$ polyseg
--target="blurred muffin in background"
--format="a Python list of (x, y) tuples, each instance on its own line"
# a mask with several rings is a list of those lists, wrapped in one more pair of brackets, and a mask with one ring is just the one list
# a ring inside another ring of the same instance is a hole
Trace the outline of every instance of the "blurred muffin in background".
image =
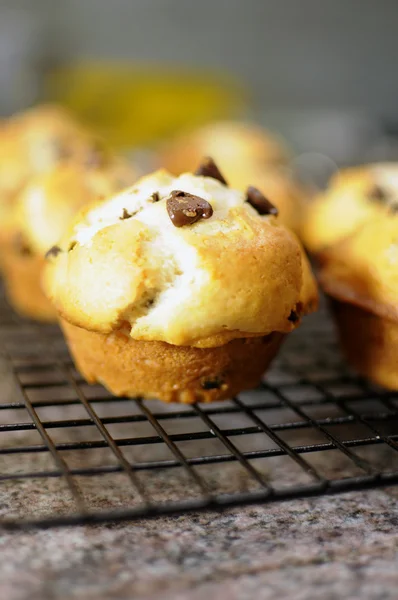
[(357, 372), (378, 384), (394, 390), (398, 390), (398, 372), (397, 368), (398, 352), (398, 201), (388, 212), (382, 213), (369, 220), (349, 236), (322, 252), (320, 259), (320, 282), (324, 291), (330, 298), (343, 350), (349, 363), (355, 368)]
[(64, 109), (55, 105), (42, 105), (15, 116), (3, 122), (0, 128), (0, 247), (7, 243), (8, 232), (13, 226), (13, 206), (17, 196), (31, 177), (49, 170), (58, 163), (75, 159), (80, 162), (84, 162), (90, 156), (94, 142), (93, 135), (78, 122)]
[(310, 252), (314, 254), (322, 253), (325, 249), (338, 243), (354, 233), (363, 225), (381, 214), (389, 212), (396, 204), (398, 197), (398, 163), (380, 163), (345, 169), (333, 176), (326, 191), (318, 196), (314, 202), (307, 205), (300, 234), (305, 245)]
[(227, 121), (209, 124), (189, 133), (183, 134), (164, 144), (158, 155), (158, 164), (175, 174), (194, 171), (204, 156), (210, 156), (217, 164), (229, 185), (243, 191), (250, 185), (254, 185), (262, 191), (279, 210), (281, 222), (293, 229), (298, 231), (306, 192), (288, 169), (289, 153), (282, 140), (260, 127), (242, 122)]
[(255, 125), (242, 122), (222, 121), (209, 124), (190, 132), (183, 134), (164, 144), (158, 156), (160, 165), (176, 175), (186, 172), (193, 172), (204, 156), (212, 156), (232, 187), (240, 189), (247, 186), (247, 179), (246, 174), (248, 169), (287, 164), (289, 157), (289, 153), (282, 141), (267, 131)]
[(33, 108), (19, 115), (14, 116), (9, 122), (9, 126), (12, 132), (18, 138), (20, 155), (17, 157), (21, 162), (25, 162), (28, 169), (35, 173), (41, 172), (50, 168), (61, 160), (68, 158), (84, 159), (87, 146), (91, 143), (93, 134), (78, 121), (74, 116), (61, 106), (49, 104), (45, 104)]
[(133, 183), (135, 179), (135, 173), (131, 167), (121, 159), (107, 155), (103, 152), (90, 155), (90, 161), (85, 164), (74, 162), (61, 163), (46, 171), (32, 177), (16, 199), (14, 205), (12, 222), (7, 233), (8, 239), (3, 256), (3, 273), (8, 297), (16, 310), (25, 316), (44, 321), (51, 321), (55, 319), (54, 310), (44, 295), (41, 288), (41, 274), (46, 251), (56, 255), (59, 250), (56, 245), (78, 209), (84, 205), (105, 197)]

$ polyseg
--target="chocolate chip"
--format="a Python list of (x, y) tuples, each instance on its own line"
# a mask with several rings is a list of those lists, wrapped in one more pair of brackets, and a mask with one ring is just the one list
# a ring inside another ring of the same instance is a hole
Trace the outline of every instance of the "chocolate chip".
[(225, 185), (228, 185), (227, 182), (221, 173), (213, 159), (210, 157), (205, 157), (197, 170), (196, 169), (195, 175), (199, 176), (210, 177), (219, 181)]
[(223, 381), (220, 377), (216, 377), (212, 378), (208, 378), (202, 379), (201, 383), (201, 387), (206, 390), (217, 389), (218, 389), (222, 386), (224, 382)]
[(47, 259), (51, 257), (57, 257), (59, 253), (63, 252), (62, 251), (60, 247), (55, 245), (54, 245), (46, 252), (45, 257)]
[(278, 215), (278, 209), (264, 196), (262, 192), (253, 186), (249, 186), (246, 193), (247, 195), (246, 201), (261, 215)]
[(378, 185), (374, 185), (369, 192), (368, 197), (373, 201), (381, 203), (387, 203), (389, 200), (389, 195), (385, 189)]
[(33, 255), (33, 253), (30, 247), (21, 233), (19, 233), (15, 235), (13, 242), (14, 247), (16, 251), (20, 254), (24, 256), (29, 256)]
[(73, 250), (77, 244), (77, 242), (76, 241), (72, 241), (69, 246), (68, 251), (69, 252)]
[(296, 311), (292, 310), (289, 315), (288, 320), (293, 323), (295, 323), (299, 321), (299, 316)]
[(159, 202), (160, 198), (160, 196), (158, 192), (154, 192), (151, 196), (152, 200), (154, 203)]
[(125, 209), (127, 208), (123, 208), (123, 212), (121, 217), (118, 218), (121, 220), (129, 219), (132, 215)]
[(125, 220), (130, 218), (136, 215), (139, 211), (139, 210), (134, 211), (130, 213), (128, 212), (126, 208), (123, 208), (123, 212), (121, 217), (119, 217), (119, 220)]
[(167, 200), (166, 205), (168, 214), (174, 226), (179, 227), (192, 224), (202, 218), (207, 219), (211, 217), (213, 213), (213, 209), (209, 202), (198, 196), (179, 190), (173, 190), (170, 196)]

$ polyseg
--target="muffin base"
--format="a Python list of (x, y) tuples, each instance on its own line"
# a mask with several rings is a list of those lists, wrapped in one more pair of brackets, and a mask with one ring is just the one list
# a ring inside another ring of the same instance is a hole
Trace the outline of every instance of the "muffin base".
[(196, 402), (208, 402), (230, 398), (245, 389), (255, 387), (281, 345), (284, 335), (276, 332), (264, 337), (244, 338), (234, 340), (222, 346), (202, 349), (189, 346), (177, 346), (158, 341), (145, 341), (135, 340), (120, 331), (104, 334), (88, 331), (61, 320), (61, 325), (78, 369), (89, 383), (100, 383), (117, 396), (157, 398), (166, 402), (178, 402), (188, 404)]
[(11, 250), (4, 253), (2, 263), (2, 270), (6, 286), (6, 293), (9, 300), (14, 309), (20, 314), (25, 317), (45, 322), (56, 322), (56, 312), (50, 302), (44, 294), (41, 287), (41, 280), (42, 270), (44, 266), (44, 258), (37, 256), (20, 254)]
[(387, 388), (394, 390), (398, 389), (398, 323), (375, 314), (359, 306), (331, 298), (331, 305), (337, 325), (343, 351), (348, 361), (358, 373), (372, 381)]

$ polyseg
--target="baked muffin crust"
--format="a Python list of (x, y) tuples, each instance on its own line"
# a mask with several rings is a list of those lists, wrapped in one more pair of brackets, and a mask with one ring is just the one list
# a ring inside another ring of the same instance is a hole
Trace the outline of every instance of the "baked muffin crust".
[[(132, 339), (201, 347), (220, 346), (236, 338), (267, 335), (275, 331), (287, 333), (296, 327), (300, 317), (316, 305), (317, 295), (315, 284), (301, 247), (294, 234), (284, 228), (273, 214), (262, 216), (249, 204), (246, 193), (231, 189), (212, 177), (195, 176), (187, 172), (176, 178), (165, 171), (159, 171), (142, 179), (134, 186), (113, 197), (86, 208), (80, 213), (59, 245), (61, 252), (49, 257), (45, 280), (46, 291), (61, 316), (73, 325), (95, 332), (108, 333), (117, 330), (127, 331)], [(167, 211), (167, 201), (176, 190), (199, 197), (211, 205), (212, 215), (181, 227), (175, 227)], [(298, 316), (296, 321), (289, 319), (293, 310)]]
[(300, 236), (310, 252), (317, 253), (349, 236), (367, 222), (372, 220), (379, 215), (393, 212), (398, 205), (398, 164), (390, 163), (381, 163), (342, 170), (332, 177), (327, 190), (311, 203), (307, 204), (306, 213), (300, 231)]

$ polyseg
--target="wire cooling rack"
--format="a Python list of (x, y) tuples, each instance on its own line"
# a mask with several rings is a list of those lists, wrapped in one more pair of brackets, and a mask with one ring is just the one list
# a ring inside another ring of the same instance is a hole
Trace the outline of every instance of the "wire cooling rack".
[(341, 358), (327, 313), (324, 309), (317, 315), (308, 318), (301, 328), (290, 336), (260, 388), (227, 401), (206, 405), (166, 405), (154, 400), (115, 398), (99, 386), (88, 386), (75, 370), (58, 328), (54, 326), (41, 326), (24, 321), (15, 315), (0, 296), (0, 348), (2, 352), (0, 394), (0, 527), (10, 530), (121, 521), (202, 510), (276, 501), (398, 484), (398, 394), (375, 388), (348, 371)]

